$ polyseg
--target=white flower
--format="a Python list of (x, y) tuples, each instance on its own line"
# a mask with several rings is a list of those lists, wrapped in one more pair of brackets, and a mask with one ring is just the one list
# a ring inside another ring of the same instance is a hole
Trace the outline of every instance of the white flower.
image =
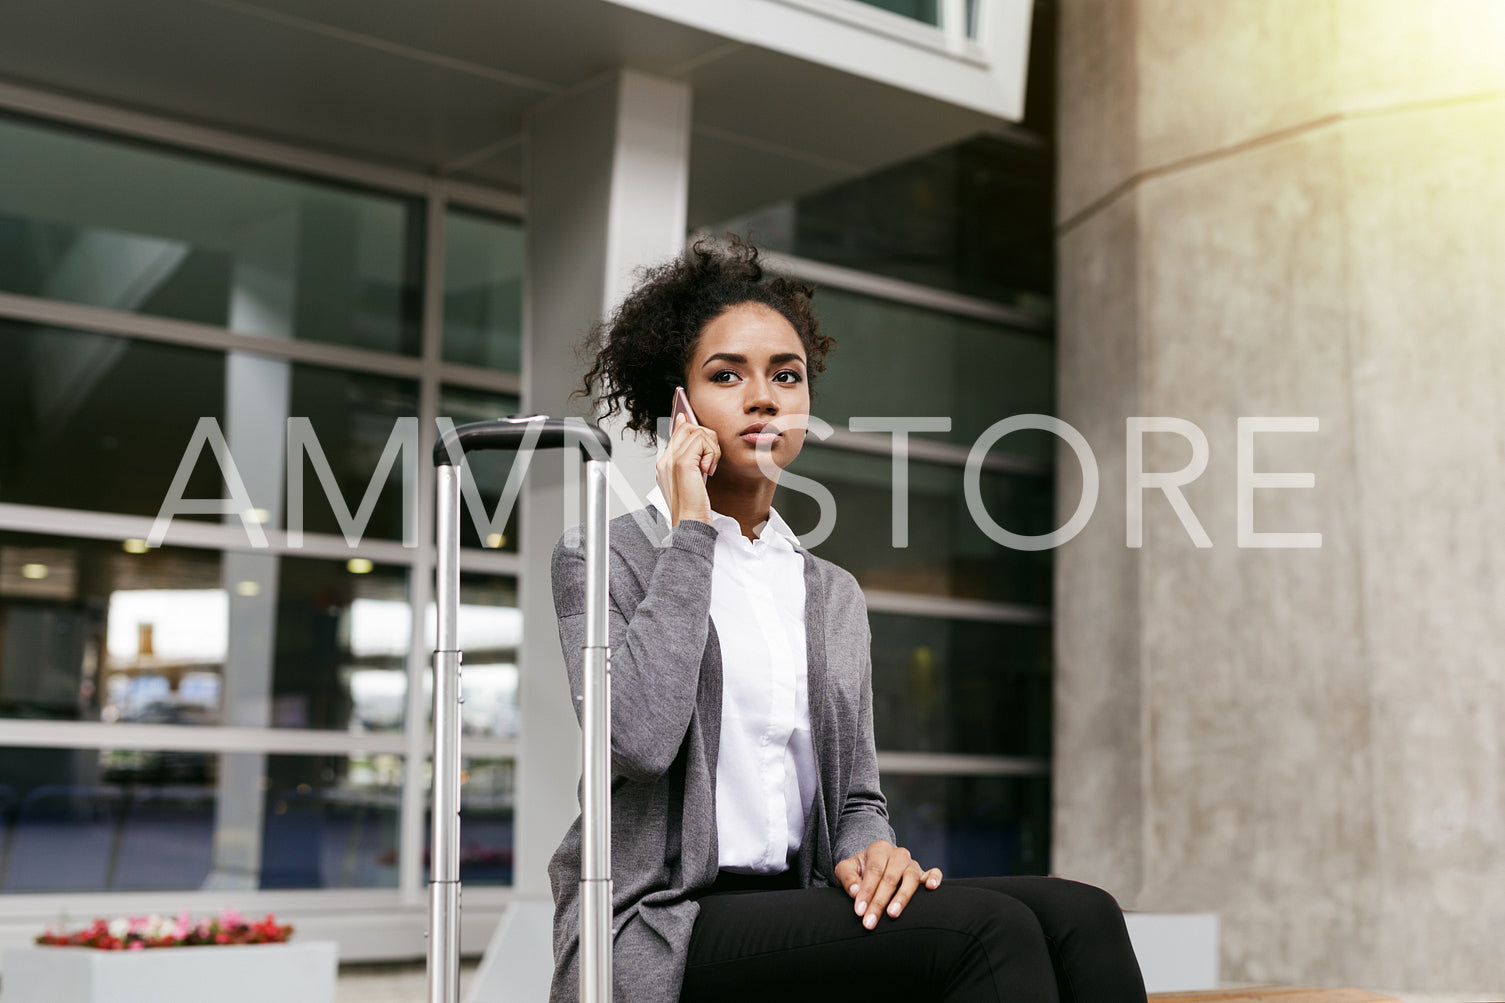
[(127, 918), (117, 918), (110, 921), (108, 925), (108, 929), (110, 936), (119, 939), (124, 939), (130, 930), (130, 920)]

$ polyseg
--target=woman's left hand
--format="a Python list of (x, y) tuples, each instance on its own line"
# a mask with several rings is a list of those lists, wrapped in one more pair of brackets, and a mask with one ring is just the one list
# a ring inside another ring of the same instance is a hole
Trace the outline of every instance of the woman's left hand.
[(908, 850), (883, 840), (872, 842), (866, 849), (834, 865), (835, 877), (855, 901), (855, 911), (867, 929), (875, 929), (880, 913), (886, 912), (891, 917), (898, 917), (922, 881), (929, 890), (939, 887), (942, 876), (939, 868), (924, 869), (913, 860)]

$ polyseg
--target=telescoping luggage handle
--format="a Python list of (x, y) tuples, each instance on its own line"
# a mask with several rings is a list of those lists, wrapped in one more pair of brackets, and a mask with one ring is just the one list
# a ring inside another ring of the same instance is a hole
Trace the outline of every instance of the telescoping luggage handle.
[(607, 618), (607, 485), (612, 443), (603, 430), (585, 423), (534, 415), (465, 424), (446, 431), (435, 445), (433, 459), (437, 475), (437, 591), (438, 627), (435, 657), (434, 703), (433, 797), (428, 965), (429, 1003), (458, 1003), (460, 890), (459, 867), (460, 753), (459, 538), (462, 462), (465, 453), (482, 451), (579, 447), (586, 462), (586, 631), (583, 649), (582, 735), (583, 749), (582, 855), (580, 889), (580, 990), (582, 1003), (611, 1003), (610, 718)]

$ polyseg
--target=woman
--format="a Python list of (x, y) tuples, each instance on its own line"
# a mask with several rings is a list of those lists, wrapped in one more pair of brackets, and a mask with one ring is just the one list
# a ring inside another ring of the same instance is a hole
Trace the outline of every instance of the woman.
[[(612, 824), (615, 998), (626, 1003), (835, 998), (1096, 1003), (1146, 999), (1120, 910), (1109, 895), (1084, 884), (1043, 877), (948, 879), (914, 861), (893, 834), (879, 787), (872, 726), (868, 623), (861, 591), (852, 575), (804, 550), (771, 506), (779, 472), (801, 452), (813, 381), (834, 341), (820, 332), (804, 284), (763, 277), (756, 250), (734, 239), (729, 249), (698, 242), (689, 257), (654, 268), (610, 320), (579, 395), (595, 393), (637, 433), (652, 435), (679, 385), (685, 387), (695, 420), (676, 415), (648, 508), (611, 524)], [(578, 817), (549, 864), (555, 903), (555, 1003), (578, 1000), (580, 823)], [(580, 694), (584, 606), (584, 557), (579, 527), (564, 533), (554, 551), (552, 587), (573, 694)]]

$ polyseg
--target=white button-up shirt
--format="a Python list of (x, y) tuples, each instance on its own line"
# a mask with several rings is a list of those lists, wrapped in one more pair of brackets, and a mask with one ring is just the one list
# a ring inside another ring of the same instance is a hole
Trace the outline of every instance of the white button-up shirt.
[[(806, 650), (804, 558), (796, 549), (799, 540), (772, 508), (768, 520), (758, 528), (758, 540), (745, 538), (736, 519), (712, 511), (712, 525), (718, 532), (713, 563), (710, 611), (722, 654), (722, 709), (716, 780), (716, 810), (720, 868), (741, 873), (768, 874), (786, 871), (798, 851), (815, 792), (816, 772), (809, 712)], [(672, 525), (672, 518), (662, 493), (656, 485), (647, 498)]]

